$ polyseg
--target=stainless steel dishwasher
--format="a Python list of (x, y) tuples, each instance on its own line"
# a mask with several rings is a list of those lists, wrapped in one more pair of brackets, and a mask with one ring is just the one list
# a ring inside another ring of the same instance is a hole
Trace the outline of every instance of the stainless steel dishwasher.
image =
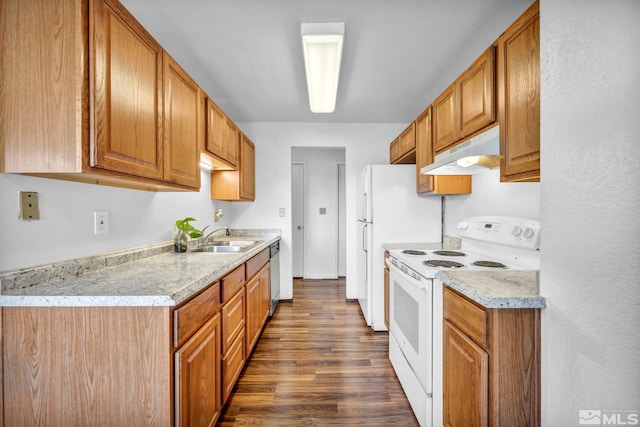
[(270, 278), (271, 300), (270, 316), (273, 316), (280, 298), (280, 279), (279, 256), (279, 241), (278, 241), (270, 245)]

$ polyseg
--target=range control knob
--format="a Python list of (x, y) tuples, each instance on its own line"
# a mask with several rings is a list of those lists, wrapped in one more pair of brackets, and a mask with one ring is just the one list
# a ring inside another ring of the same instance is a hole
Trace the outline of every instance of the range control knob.
[(458, 229), (463, 231), (467, 229), (469, 224), (466, 222), (459, 222), (457, 226)]
[(511, 233), (512, 235), (516, 236), (516, 237), (521, 235), (523, 230), (522, 229), (520, 226), (516, 225), (514, 226), (513, 227)]
[(524, 238), (529, 239), (533, 237), (535, 233), (535, 232), (532, 228), (526, 227), (523, 234)]

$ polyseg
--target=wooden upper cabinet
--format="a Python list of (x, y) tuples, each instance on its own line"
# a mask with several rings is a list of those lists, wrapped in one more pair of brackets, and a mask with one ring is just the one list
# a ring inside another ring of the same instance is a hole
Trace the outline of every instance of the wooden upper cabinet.
[(197, 188), (200, 188), (200, 169), (199, 165), (200, 145), (200, 125), (202, 116), (201, 91), (198, 85), (189, 76), (166, 52), (164, 58), (164, 122), (165, 180)]
[(471, 67), (456, 80), (456, 93), (458, 124), (458, 139), (464, 138), (474, 133), (495, 121), (496, 116), (495, 109), (495, 50), (492, 45), (473, 63)]
[(493, 46), (488, 49), (432, 103), (433, 113), (433, 144), (435, 154), (439, 154), (454, 146), (463, 139), (481, 130), (496, 121), (495, 102), (495, 50)]
[(420, 174), (421, 168), (434, 162), (432, 131), (432, 107), (430, 106), (416, 119), (415, 124), (416, 146), (416, 192), (420, 194), (466, 194), (471, 193), (472, 185), (472, 180), (471, 176), (437, 176)]
[(539, 181), (540, 173), (540, 36), (539, 5), (537, 1), (498, 39), (498, 113), (501, 126), (500, 131), (501, 155), (501, 181)]
[(255, 146), (246, 135), (242, 134), (240, 161), (240, 199), (247, 200), (255, 200)]
[(255, 201), (255, 146), (247, 136), (238, 131), (241, 141), (239, 159), (239, 167), (235, 170), (220, 170), (214, 169), (211, 173), (211, 198), (215, 200), (236, 201)]
[(164, 175), (162, 127), (162, 76), (163, 52), (161, 47), (127, 11), (118, 2), (107, 0), (96, 0), (91, 3), (93, 29), (91, 41), (90, 57), (95, 65), (91, 80), (93, 100), (92, 121), (95, 137), (91, 142), (91, 166), (148, 178), (162, 179)]
[[(195, 87), (190, 79), (183, 79), (184, 87), (178, 88), (179, 76), (187, 75), (172, 65), (166, 68), (163, 49), (117, 0), (59, 0), (54, 7), (45, 7), (40, 3), (15, 0), (0, 1), (0, 15), (3, 23), (0, 52), (3, 69), (3, 93), (0, 104), (0, 171), (139, 189), (167, 191), (197, 189), (199, 185), (199, 165), (191, 141), (199, 142), (193, 136), (192, 124), (198, 119), (194, 116), (182, 117), (185, 113), (192, 114)], [(24, 40), (29, 40), (29, 48), (25, 49)], [(169, 116), (165, 115), (165, 107), (170, 107)], [(168, 87), (171, 91), (167, 99), (165, 92)], [(165, 124), (171, 127), (166, 135)], [(170, 149), (175, 142), (177, 150)]]
[(228, 170), (235, 170), (238, 166), (238, 156), (240, 132), (237, 127), (215, 103), (212, 99), (207, 98), (207, 112), (206, 116), (207, 122), (207, 131), (205, 149), (204, 154), (209, 162), (217, 169)]
[(433, 145), (434, 153), (437, 154), (445, 150), (455, 143), (458, 138), (457, 123), (455, 112), (455, 83), (450, 86), (439, 96), (432, 102), (433, 128)]
[(415, 123), (411, 123), (403, 131), (392, 143), (390, 146), (390, 164), (416, 164), (416, 146)]

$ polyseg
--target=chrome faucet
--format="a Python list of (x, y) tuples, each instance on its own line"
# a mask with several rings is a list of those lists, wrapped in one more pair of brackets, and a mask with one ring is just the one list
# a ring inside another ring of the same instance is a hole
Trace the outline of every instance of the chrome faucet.
[[(198, 244), (201, 246), (205, 244), (211, 236), (212, 235), (217, 232), (223, 230), (225, 230), (225, 236), (230, 236), (230, 232), (229, 227), (223, 227), (214, 230), (205, 235), (204, 237), (200, 237), (198, 240)], [(207, 227), (205, 227), (204, 231)]]

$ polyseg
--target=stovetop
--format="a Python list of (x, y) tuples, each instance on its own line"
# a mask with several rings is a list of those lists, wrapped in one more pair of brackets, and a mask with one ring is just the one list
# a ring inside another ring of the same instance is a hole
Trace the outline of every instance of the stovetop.
[(520, 218), (492, 216), (493, 217), (475, 217), (466, 219), (458, 224), (458, 231), (462, 240), (461, 249), (432, 250), (409, 250), (395, 249), (389, 251), (391, 256), (406, 266), (427, 278), (433, 278), (437, 272), (445, 270), (452, 271), (460, 270), (473, 271), (539, 270), (539, 240), (540, 226), (539, 222)]

